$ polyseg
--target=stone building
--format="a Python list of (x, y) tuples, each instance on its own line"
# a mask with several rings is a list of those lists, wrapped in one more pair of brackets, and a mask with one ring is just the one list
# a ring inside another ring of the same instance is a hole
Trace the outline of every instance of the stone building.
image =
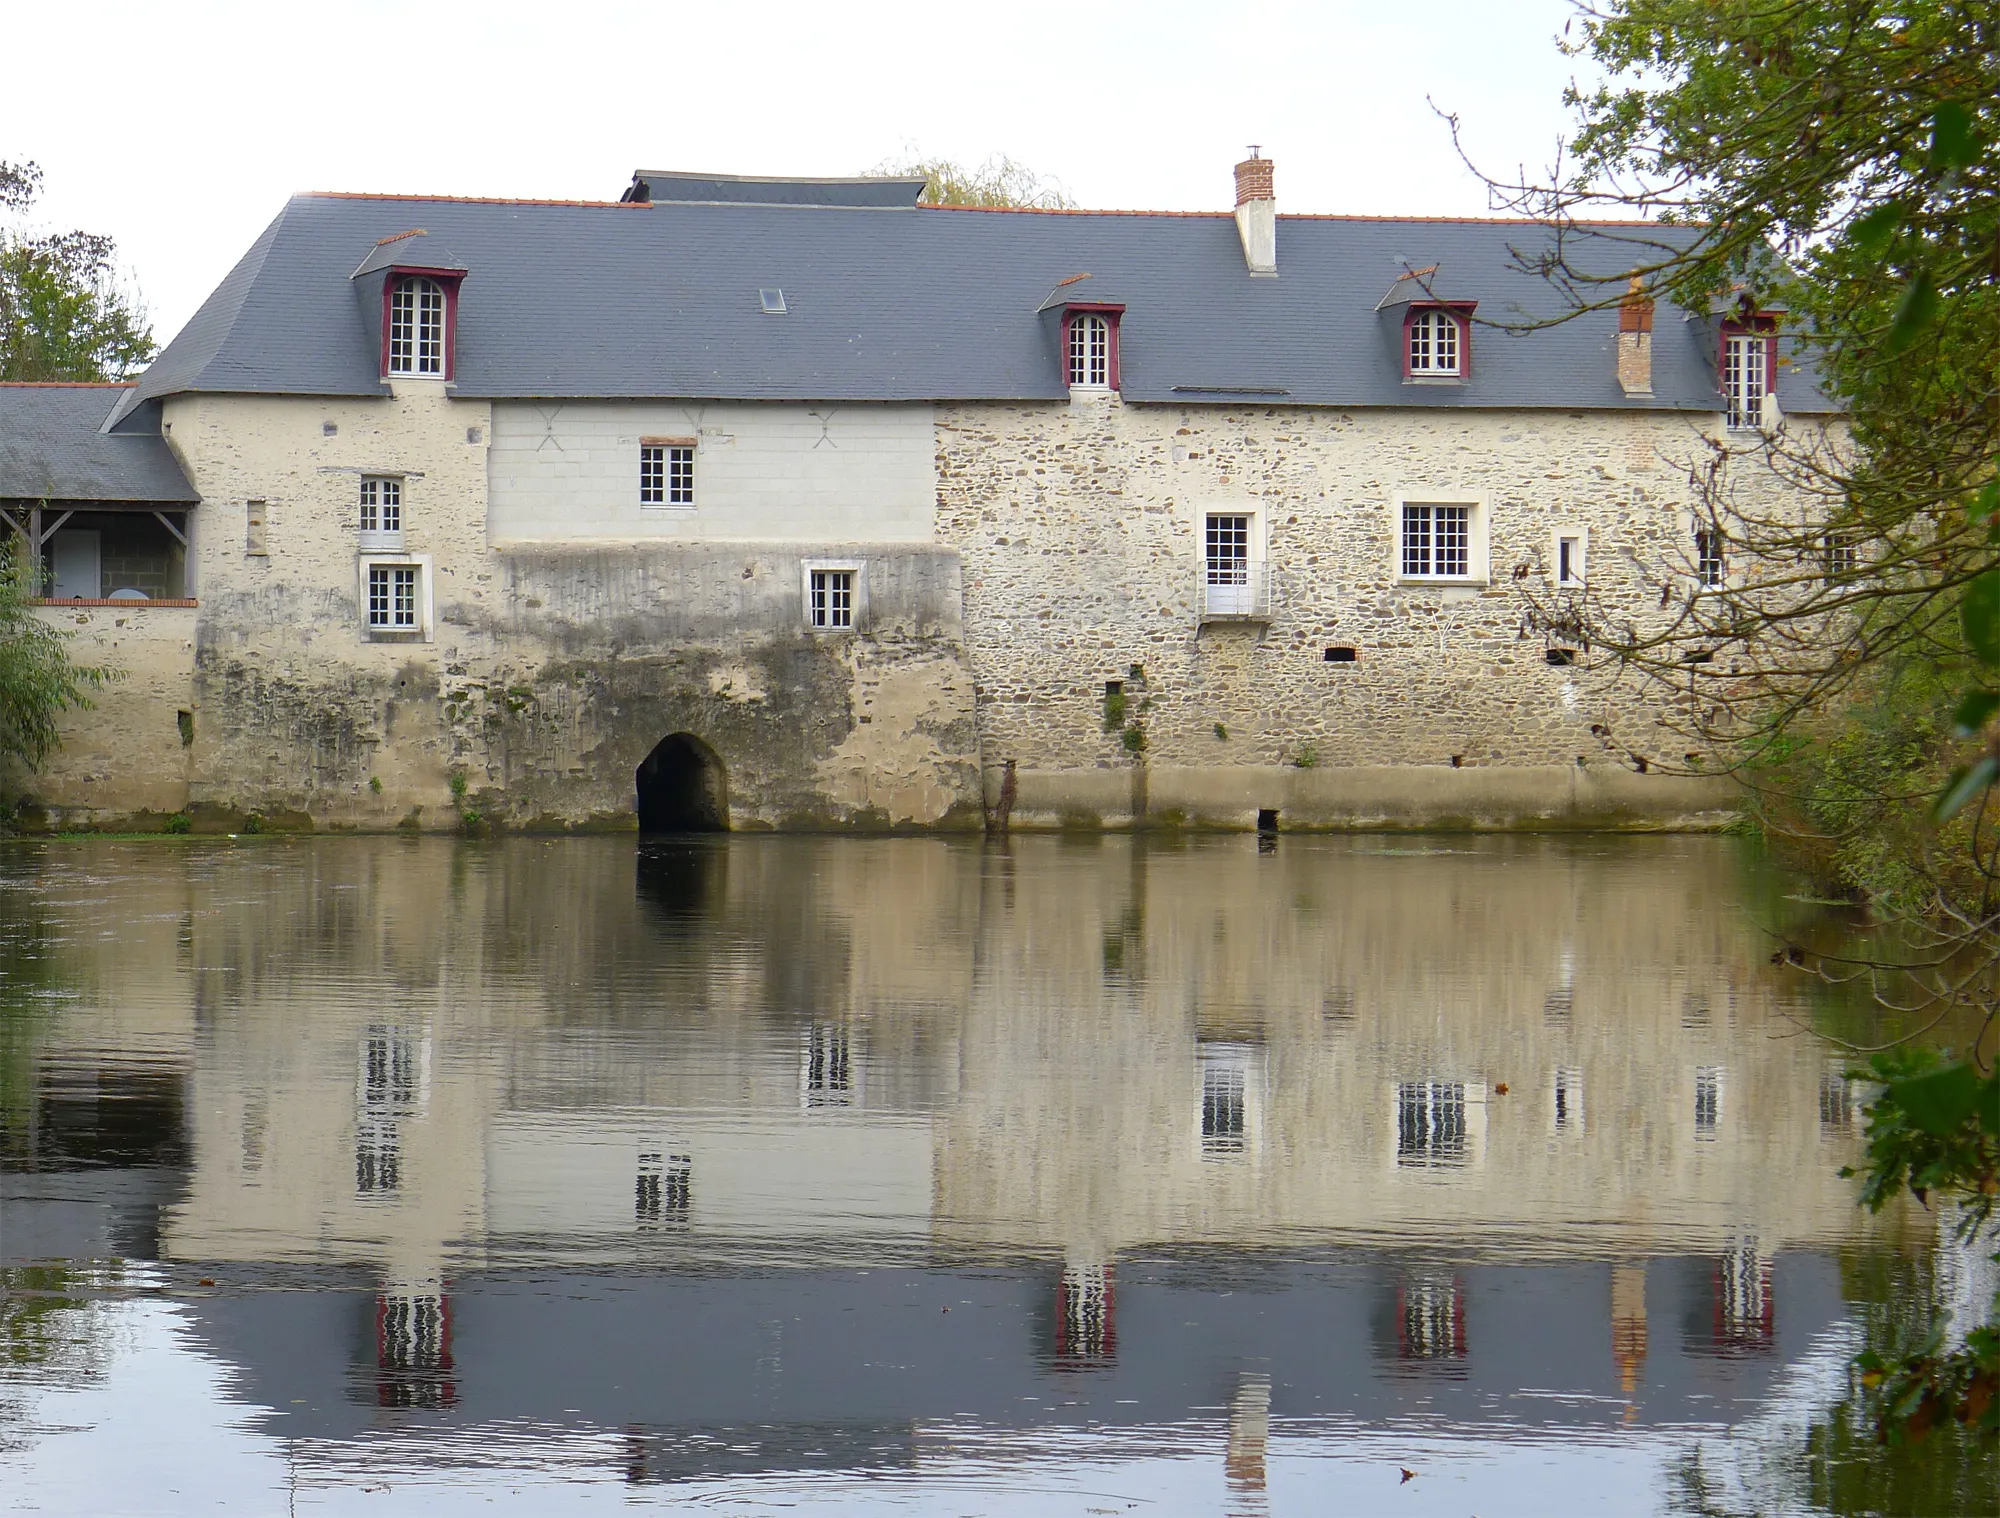
[[(174, 534), (173, 568), (108, 610), (67, 598), (48, 613), (130, 676), (31, 787), (52, 818), (83, 822), (186, 809), (198, 826), (455, 827), (468, 816), (516, 828), (975, 828), (1004, 814), (1015, 826), (1674, 823), (1713, 817), (1727, 795), (1689, 768), (1659, 705), (1523, 625), (1522, 579), (1638, 618), (1728, 571), (1725, 545), (1696, 532), (1687, 471), (1713, 438), (1740, 442), (1743, 488), (1776, 489), (1754, 458), (1759, 427), (1825, 425), (1829, 409), (1759, 312), (1690, 313), (1646, 301), (1521, 336), (1505, 328), (1554, 301), (1515, 256), (1541, 229), (1495, 222), (1277, 216), (1269, 160), (1238, 164), (1234, 215), (969, 210), (918, 206), (916, 180), (752, 180), (640, 171), (620, 201), (560, 204), (321, 194), (296, 197), (108, 417), (74, 416), (75, 445), (169, 449), (199, 506), (149, 514)], [(1625, 232), (1590, 230), (1609, 269), (1638, 259)], [(65, 504), (6, 479), (18, 519)]]

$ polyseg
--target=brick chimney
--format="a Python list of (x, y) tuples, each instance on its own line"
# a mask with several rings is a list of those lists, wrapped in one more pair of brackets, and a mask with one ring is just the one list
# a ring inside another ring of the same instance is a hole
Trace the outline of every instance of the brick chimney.
[(1274, 275), (1276, 271), (1276, 204), (1274, 190), (1274, 166), (1272, 160), (1260, 156), (1254, 144), (1249, 158), (1235, 165), (1236, 206), (1235, 217), (1248, 269), (1252, 275)]
[(1629, 396), (1648, 396), (1652, 395), (1652, 334), (1655, 304), (1652, 298), (1644, 293), (1640, 279), (1634, 275), (1620, 304), (1616, 362), (1617, 378), (1623, 392)]

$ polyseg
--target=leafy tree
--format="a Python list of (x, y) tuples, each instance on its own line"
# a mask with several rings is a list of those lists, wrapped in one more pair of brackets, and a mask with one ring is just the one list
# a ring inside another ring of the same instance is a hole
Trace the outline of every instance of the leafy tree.
[(141, 304), (118, 280), (115, 241), (105, 236), (79, 231), (39, 234), (26, 231), (24, 217), (40, 193), (42, 174), (37, 165), (0, 162), (0, 211), (10, 212), (13, 226), (0, 226), (0, 381), (58, 381), (89, 382), (121, 379), (150, 359), (156, 349)]
[(66, 709), (90, 706), (89, 693), (111, 677), (108, 669), (72, 664), (67, 649), (68, 635), (36, 618), (29, 602), (36, 589), (28, 566), (20, 561), (15, 542), (0, 543), (0, 764), (12, 762), (36, 769), (58, 745), (58, 720)]
[(927, 182), (919, 197), (922, 204), (1067, 210), (1076, 204), (1058, 182), (1046, 178), (1006, 154), (994, 154), (978, 165), (968, 165), (953, 159), (912, 154), (884, 162), (868, 172), (870, 177), (901, 178), (921, 177)]
[[(1695, 746), (1746, 779), (1767, 834), (1823, 864), (1909, 930), (1914, 948), (1904, 963), (1836, 965), (1948, 1014), (1969, 1006), (1980, 1030), (1955, 1062), (1902, 1050), (1878, 1062), (1863, 1199), (1876, 1208), (1901, 1191), (1950, 1207), (1991, 1246), (1997, 1157), (1991, 1044), (2000, 980), (2000, 544), (2000, 10), (1988, 0), (1605, 0), (1579, 5), (1564, 48), (1601, 68), (1606, 82), (1566, 94), (1578, 128), (1548, 176), (1489, 182), (1502, 204), (1535, 218), (1547, 235), (1514, 255), (1563, 295), (1558, 321), (1659, 291), (1690, 311), (1782, 312), (1789, 360), (1807, 365), (1848, 413), (1843, 427), (1790, 422), (1707, 440), (1685, 461), (1704, 527), (1729, 546), (1726, 584), (1683, 573), (1660, 586), (1659, 615), (1634, 616), (1529, 591), (1532, 619), (1582, 635), (1601, 659), (1663, 685)], [(1859, 1366), (1885, 1435), (1918, 1436), (1950, 1417), (1993, 1436), (2000, 1339), (1989, 1327), (1948, 1350), (1942, 1337)], [(1773, 472), (1793, 489), (1761, 490)]]

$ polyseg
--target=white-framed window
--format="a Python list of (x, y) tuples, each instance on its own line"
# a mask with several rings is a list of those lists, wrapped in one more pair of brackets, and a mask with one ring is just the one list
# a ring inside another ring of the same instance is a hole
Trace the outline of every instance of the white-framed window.
[(851, 629), (855, 624), (857, 570), (850, 568), (813, 568), (808, 570), (808, 621), (814, 628), (830, 630)]
[(362, 1195), (377, 1195), (400, 1190), (400, 1136), (398, 1123), (391, 1119), (369, 1118), (357, 1122), (355, 1134), (355, 1161), (356, 1193)]
[(801, 1060), (801, 1104), (807, 1108), (847, 1106), (853, 1102), (853, 1068), (851, 1042), (848, 1028), (843, 1023), (816, 1021), (808, 1028)]
[(1256, 617), (1266, 610), (1268, 586), (1256, 513), (1245, 511), (1225, 510), (1204, 513), (1203, 523), (1201, 588), (1203, 616), (1210, 618)]
[(363, 476), (360, 483), (360, 506), (359, 527), (363, 549), (401, 549), (403, 542), (402, 496), (403, 479), (392, 476)]
[(1111, 378), (1112, 326), (1106, 316), (1090, 313), (1078, 313), (1070, 319), (1067, 363), (1068, 383), (1072, 388), (1109, 389)]
[(432, 593), (430, 556), (395, 553), (363, 554), (358, 567), (358, 590), (364, 634), (370, 639), (389, 641), (429, 641), (432, 633)]
[(1397, 1104), (1396, 1157), (1398, 1165), (1426, 1167), (1463, 1165), (1468, 1151), (1466, 1088), (1462, 1082), (1417, 1081), (1399, 1083), (1396, 1089)]
[(691, 507), (695, 504), (695, 443), (691, 440), (642, 440), (640, 451), (640, 504), (648, 506)]
[(1409, 326), (1409, 374), (1414, 377), (1455, 377), (1462, 373), (1462, 334), (1459, 318), (1450, 311), (1433, 309), (1413, 313)]
[(1401, 509), (1400, 536), (1400, 574), (1407, 579), (1468, 579), (1474, 575), (1474, 534), (1476, 507), (1470, 503), (1403, 502)]
[(1724, 356), (1724, 391), (1726, 402), (1726, 425), (1732, 429), (1756, 429), (1763, 423), (1765, 397), (1769, 388), (1768, 361), (1769, 337), (1761, 332), (1728, 333), (1725, 339)]
[(418, 626), (417, 600), (419, 569), (413, 565), (369, 565), (368, 574), (368, 626), (376, 630), (415, 631)]
[(444, 376), (445, 370), (447, 303), (445, 290), (438, 282), (423, 276), (406, 276), (398, 279), (391, 290), (389, 308), (388, 373), (401, 376)]
[(1587, 530), (1580, 527), (1558, 527), (1554, 534), (1555, 579), (1558, 586), (1575, 589), (1584, 586), (1586, 574)]
[(1711, 1141), (1716, 1137), (1720, 1124), (1724, 1078), (1724, 1070), (1718, 1066), (1702, 1066), (1696, 1068), (1694, 1083), (1694, 1129), (1696, 1140)]
[(1703, 528), (1695, 530), (1695, 566), (1698, 583), (1705, 588), (1719, 588), (1724, 585), (1726, 574), (1726, 539), (1719, 529)]
[(662, 1150), (646, 1150), (639, 1153), (635, 1179), (635, 1222), (641, 1230), (656, 1228), (664, 1224), (685, 1224), (691, 1209), (691, 1154), (669, 1153)]

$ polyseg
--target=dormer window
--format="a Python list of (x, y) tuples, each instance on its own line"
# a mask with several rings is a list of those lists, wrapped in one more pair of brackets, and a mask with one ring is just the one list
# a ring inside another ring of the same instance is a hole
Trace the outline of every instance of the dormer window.
[(388, 372), (393, 375), (443, 377), (445, 370), (447, 299), (443, 286), (425, 276), (407, 276), (397, 280), (390, 291), (389, 357)]
[(1720, 368), (1726, 411), (1726, 426), (1731, 429), (1756, 429), (1763, 425), (1766, 398), (1775, 388), (1775, 327), (1768, 319), (1758, 318), (1749, 325), (1727, 324), (1724, 329)]
[(1074, 304), (1063, 310), (1061, 348), (1065, 381), (1072, 391), (1117, 391), (1120, 383), (1119, 346), (1119, 321), (1124, 306)]
[(1413, 378), (1440, 377), (1458, 378), (1463, 372), (1464, 337), (1461, 319), (1456, 313), (1445, 308), (1415, 309), (1408, 320), (1406, 358), (1408, 375)]
[(1085, 313), (1073, 316), (1069, 324), (1068, 363), (1068, 383), (1073, 388), (1106, 389), (1110, 387), (1111, 359), (1111, 325), (1103, 315)]

